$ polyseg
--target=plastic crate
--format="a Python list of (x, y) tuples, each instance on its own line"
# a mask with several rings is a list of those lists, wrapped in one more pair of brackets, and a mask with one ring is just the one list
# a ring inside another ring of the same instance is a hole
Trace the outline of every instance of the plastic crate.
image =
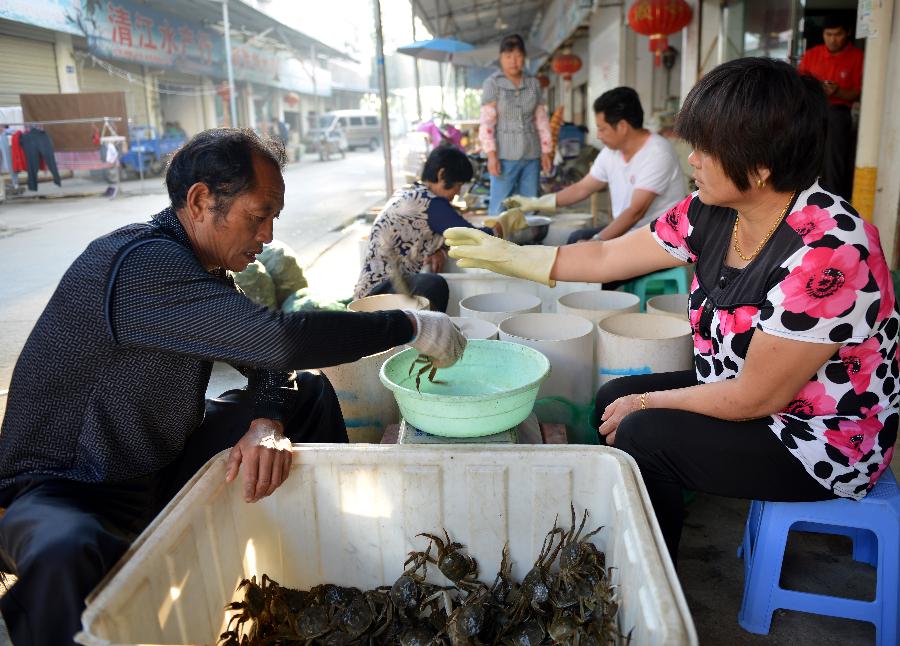
[(560, 523), (569, 526), (571, 500), (579, 512), (590, 509), (589, 527), (605, 526), (592, 540), (605, 552), (620, 594), (619, 628), (641, 646), (697, 644), (696, 631), (633, 459), (620, 451), (604, 447), (479, 446), (475, 447), (296, 445), (291, 477), (275, 494), (254, 505), (243, 502), (240, 481), (224, 484), (226, 451), (213, 458), (174, 499), (88, 600), (78, 641), (88, 646), (138, 644), (214, 644), (225, 625), (224, 605), (235, 598), (235, 588), (242, 578), (266, 573), (283, 585), (304, 588), (326, 582), (367, 588), (392, 583), (401, 573), (407, 551), (425, 548), (427, 541), (417, 533), (445, 528), (479, 560), (480, 578), (491, 583), (499, 566), (502, 546), (508, 540), (517, 579), (528, 571), (557, 515)]

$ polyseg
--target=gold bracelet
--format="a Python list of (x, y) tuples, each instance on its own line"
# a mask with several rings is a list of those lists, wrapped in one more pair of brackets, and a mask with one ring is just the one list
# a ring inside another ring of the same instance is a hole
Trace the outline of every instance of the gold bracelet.
[(640, 396), (640, 410), (645, 410), (646, 408), (646, 399), (650, 393), (646, 392)]

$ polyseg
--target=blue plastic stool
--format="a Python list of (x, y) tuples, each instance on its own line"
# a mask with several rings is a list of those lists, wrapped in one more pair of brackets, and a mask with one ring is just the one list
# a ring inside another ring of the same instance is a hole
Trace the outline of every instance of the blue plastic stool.
[(642, 276), (629, 281), (622, 286), (622, 290), (639, 296), (641, 312), (646, 311), (646, 302), (649, 294), (688, 294), (687, 272), (685, 267), (674, 267)]
[[(898, 644), (898, 616), (900, 612), (900, 490), (891, 469), (886, 469), (871, 492), (861, 501), (843, 499), (806, 503), (780, 503), (753, 501), (738, 556), (744, 558), (745, 581), (742, 605), (739, 614), (739, 623), (747, 631), (759, 634), (769, 633), (773, 611), (779, 608), (871, 622), (876, 626), (876, 643), (885, 646)], [(783, 589), (778, 585), (788, 533), (792, 530), (847, 535), (853, 540), (853, 559), (871, 564), (877, 568), (876, 596), (871, 602)]]

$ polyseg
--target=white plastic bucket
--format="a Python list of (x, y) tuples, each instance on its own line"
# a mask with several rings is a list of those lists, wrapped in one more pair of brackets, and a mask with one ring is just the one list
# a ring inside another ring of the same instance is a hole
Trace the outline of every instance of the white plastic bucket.
[(481, 269), (467, 269), (454, 272), (440, 274), (447, 282), (449, 293), (447, 313), (451, 316), (460, 316), (459, 304), (461, 300), (473, 295), (511, 291), (532, 294), (539, 297), (542, 303), (541, 312), (556, 312), (557, 299), (562, 294), (589, 289), (596, 286), (589, 283), (577, 282), (558, 282), (554, 289), (536, 282), (506, 276)]
[(638, 313), (611, 315), (598, 323), (598, 378), (601, 385), (619, 376), (677, 371), (691, 369), (693, 362), (691, 329), (689, 323), (670, 315)]
[(646, 313), (672, 315), (688, 321), (688, 314), (687, 310), (688, 306), (689, 295), (685, 294), (666, 294), (652, 297), (646, 301)]
[(594, 335), (592, 322), (580, 317), (562, 314), (542, 314), (530, 313), (512, 316), (502, 321), (499, 326), (500, 340), (516, 342), (535, 348), (547, 356), (551, 363), (551, 374), (541, 387), (538, 397), (556, 396), (563, 397), (578, 404), (589, 404), (593, 397)]
[[(583, 290), (563, 295), (558, 298), (557, 309), (559, 313), (579, 316), (588, 320), (595, 324), (609, 316), (622, 313), (635, 313), (640, 311), (640, 298), (633, 294), (625, 292), (602, 290), (598, 287), (592, 290)], [(593, 390), (596, 391), (600, 384), (597, 368), (600, 364), (598, 335), (596, 325), (594, 325), (594, 364), (592, 368), (592, 378)]]
[(558, 214), (553, 217), (546, 236), (542, 242), (543, 245), (554, 246), (560, 246), (566, 244), (570, 235), (577, 230), (591, 227), (593, 222), (592, 214), (586, 213), (564, 213)]
[(348, 311), (359, 312), (372, 312), (399, 309), (426, 310), (430, 309), (430, 303), (425, 297), (419, 296), (407, 296), (400, 294), (382, 294), (380, 295), (368, 296), (352, 301), (347, 307)]
[[(373, 441), (386, 426), (398, 422), (400, 417), (395, 398), (380, 382), (379, 372), (384, 362), (403, 348), (399, 346), (382, 352), (364, 357), (354, 362), (324, 368), (320, 370), (329, 379), (337, 394), (348, 433), (352, 441)], [(366, 297), (351, 302), (347, 309), (356, 312), (371, 312), (396, 309), (428, 310), (428, 300), (421, 296), (409, 297), (398, 294), (386, 294)]]
[(452, 322), (456, 325), (465, 338), (470, 340), (474, 339), (495, 340), (498, 338), (498, 332), (497, 325), (487, 320), (468, 317), (450, 317)]
[(557, 312), (563, 314), (569, 314), (583, 317), (595, 323), (613, 314), (636, 312), (640, 312), (640, 300), (638, 296), (625, 292), (603, 290), (598, 287), (596, 289), (579, 291), (560, 296), (557, 300)]
[(459, 302), (460, 316), (475, 318), (489, 321), (496, 324), (511, 316), (519, 314), (541, 312), (542, 301), (537, 295), (516, 291), (508, 291), (480, 294), (464, 298)]

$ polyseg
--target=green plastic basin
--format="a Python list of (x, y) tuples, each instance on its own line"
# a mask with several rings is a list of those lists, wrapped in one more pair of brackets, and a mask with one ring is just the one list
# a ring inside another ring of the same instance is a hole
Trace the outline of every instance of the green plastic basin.
[(416, 389), (415, 380), (420, 364), (409, 371), (419, 352), (411, 348), (394, 355), (383, 364), (380, 373), (381, 382), (393, 392), (403, 418), (418, 429), (431, 434), (449, 437), (476, 437), (498, 433), (511, 428), (525, 420), (532, 411), (540, 385), (550, 375), (550, 361), (540, 352), (525, 345), (495, 340), (470, 340), (460, 361), (448, 368), (438, 370), (435, 379), (446, 383), (430, 383), (425, 372), (421, 377), (419, 393)]

